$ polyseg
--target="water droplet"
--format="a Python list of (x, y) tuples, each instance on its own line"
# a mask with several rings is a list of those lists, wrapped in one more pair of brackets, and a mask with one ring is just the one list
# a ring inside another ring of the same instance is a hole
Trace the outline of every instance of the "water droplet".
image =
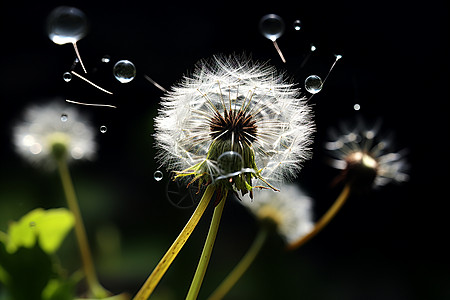
[(163, 178), (163, 173), (159, 170), (158, 170), (154, 172), (154, 179), (157, 181), (161, 181)]
[(136, 69), (133, 63), (127, 60), (120, 60), (114, 65), (113, 69), (113, 73), (115, 77), (119, 82), (123, 83), (127, 83), (133, 80), (136, 74)]
[(312, 51), (310, 52), (313, 52), (317, 50), (317, 47), (315, 45), (311, 44), (310, 50)]
[(323, 83), (320, 77), (316, 75), (311, 75), (307, 77), (305, 81), (305, 88), (309, 93), (314, 94), (315, 94), (321, 91), (323, 84)]
[(65, 6), (61, 6), (54, 9), (49, 15), (47, 21), (47, 32), (50, 39), (55, 43), (60, 45), (68, 43), (75, 43), (86, 35), (88, 27), (88, 24), (86, 16), (82, 11), (77, 8)]
[(360, 108), (361, 108), (359, 104), (354, 104), (353, 108), (355, 108), (353, 109), (357, 111), (360, 110)]
[(107, 127), (103, 125), (101, 126), (100, 127), (100, 132), (102, 133), (106, 133), (107, 131)]
[(105, 63), (109, 63), (111, 59), (109, 55), (106, 55), (102, 57), (101, 62)]
[(33, 221), (32, 220), (29, 224), (29, 227), (35, 227), (36, 225), (37, 224)]
[(63, 78), (65, 82), (70, 82), (72, 78), (72, 74), (70, 72), (66, 72), (63, 74)]
[(300, 20), (296, 20), (293, 22), (293, 26), (296, 31), (299, 31), (301, 29), (301, 25), (302, 25)]
[(68, 119), (68, 115), (66, 114), (62, 114), (60, 119), (61, 119), (62, 122), (66, 122)]
[(243, 166), (243, 159), (241, 155), (237, 152), (233, 151), (228, 151), (223, 153), (218, 157), (217, 162), (219, 168), (222, 174), (228, 174), (238, 172), (242, 170)]
[(280, 37), (284, 32), (285, 26), (284, 22), (281, 17), (275, 14), (268, 14), (264, 16), (263, 16), (260, 21), (259, 26), (261, 33), (267, 38), (273, 41), (274, 41)]

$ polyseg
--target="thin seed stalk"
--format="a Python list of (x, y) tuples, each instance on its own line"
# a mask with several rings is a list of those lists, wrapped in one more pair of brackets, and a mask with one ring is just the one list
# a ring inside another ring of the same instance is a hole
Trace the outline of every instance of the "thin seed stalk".
[(307, 234), (296, 241), (293, 242), (287, 246), (287, 250), (293, 250), (298, 248), (304, 244), (321, 231), (335, 216), (349, 197), (351, 190), (350, 184), (347, 184), (333, 204), (317, 223), (315, 225), (313, 229)]
[(208, 300), (219, 300), (223, 298), (231, 289), (247, 270), (253, 262), (262, 248), (266, 240), (269, 233), (269, 228), (266, 226), (262, 226), (251, 246), (247, 252), (244, 256), (213, 293), (209, 296)]
[(193, 300), (197, 299), (198, 294), (203, 281), (210, 258), (217, 234), (228, 190), (225, 191), (219, 203), (215, 208), (208, 233), (195, 274), (186, 298), (186, 300)]
[(56, 159), (61, 180), (66, 199), (69, 209), (73, 214), (75, 218), (75, 227), (74, 227), (82, 262), (83, 268), (90, 293), (97, 298), (106, 298), (110, 293), (102, 287), (98, 280), (93, 261), (85, 229), (82, 218), (73, 184), (67, 164), (65, 156), (61, 156)]
[(144, 300), (148, 299), (167, 270), (182, 248), (189, 238), (207, 207), (215, 191), (215, 187), (212, 185), (208, 185), (198, 205), (193, 214), (181, 232), (160, 261), (136, 295), (132, 300)]

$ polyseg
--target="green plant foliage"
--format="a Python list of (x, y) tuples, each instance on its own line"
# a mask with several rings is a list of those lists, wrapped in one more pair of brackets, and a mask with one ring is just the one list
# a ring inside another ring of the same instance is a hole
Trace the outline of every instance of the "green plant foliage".
[(39, 208), (29, 212), (18, 221), (10, 223), (7, 234), (2, 233), (0, 240), (0, 283), (6, 287), (8, 299), (21, 300), (65, 300), (73, 299), (74, 287), (78, 280), (71, 278), (67, 279), (62, 277), (56, 270), (60, 270), (61, 266), (56, 266), (53, 254), (59, 247), (69, 231), (74, 225), (74, 218), (71, 212), (63, 208), (44, 210)]
[(39, 208), (30, 212), (24, 216), (17, 222), (11, 223), (8, 230), (8, 237), (6, 245), (6, 250), (10, 253), (14, 253), (18, 248), (22, 247), (29, 248), (34, 246), (37, 240), (42, 250), (50, 254), (54, 253), (59, 247), (61, 243), (69, 231), (74, 225), (74, 218), (71, 212), (63, 208), (44, 210)]

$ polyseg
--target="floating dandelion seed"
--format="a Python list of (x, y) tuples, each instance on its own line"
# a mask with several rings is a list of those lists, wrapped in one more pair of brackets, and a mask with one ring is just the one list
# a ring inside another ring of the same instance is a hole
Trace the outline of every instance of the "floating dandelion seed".
[(13, 140), (16, 147), (16, 151), (27, 160), (33, 163), (42, 164), (49, 167), (54, 167), (54, 156), (58, 149), (67, 152), (66, 159), (69, 161), (83, 159), (93, 159), (96, 152), (96, 145), (94, 141), (94, 132), (89, 124), (79, 113), (76, 109), (63, 106), (58, 103), (52, 103), (42, 106), (33, 106), (26, 110), (23, 122), (16, 125), (13, 129)]
[[(237, 174), (225, 182), (228, 186), (245, 193), (252, 190), (252, 178), (257, 180), (257, 184), (272, 187), (267, 181), (278, 182), (296, 177), (302, 162), (310, 157), (309, 147), (314, 126), (311, 120), (311, 111), (304, 98), (299, 98), (299, 90), (285, 80), (274, 68), (264, 64), (253, 63), (244, 57), (240, 58), (234, 57), (222, 58), (215, 56), (211, 61), (200, 61), (191, 77), (185, 77), (182, 83), (176, 86), (163, 98), (159, 114), (155, 119), (156, 145), (159, 150), (157, 157), (168, 169), (178, 171), (180, 175), (193, 175), (202, 182), (210, 182), (216, 180), (221, 174), (221, 170), (226, 172), (238, 170)], [(237, 152), (243, 159), (242, 169), (229, 159), (219, 165), (219, 156), (228, 151)]]
[(76, 43), (86, 35), (88, 27), (88, 24), (86, 16), (82, 11), (75, 7), (61, 6), (54, 9), (49, 15), (47, 21), (47, 30), (49, 38), (55, 43), (61, 45), (69, 43), (72, 43), (78, 59), (85, 73), (87, 72), (81, 59)]
[(81, 79), (90, 84), (96, 88), (108, 94), (112, 95), (113, 93), (95, 84), (89, 80), (79, 74), (74, 71), (71, 71), (71, 73)]
[(332, 158), (330, 162), (333, 167), (343, 170), (343, 175), (347, 181), (353, 181), (355, 186), (360, 184), (361, 188), (382, 186), (392, 182), (403, 182), (408, 180), (407, 165), (402, 152), (389, 152), (387, 140), (380, 139), (377, 135), (380, 127), (379, 124), (372, 129), (368, 130), (361, 125), (352, 130), (342, 130), (343, 134), (339, 135), (335, 131), (331, 131), (332, 140), (325, 144), (325, 148), (330, 151)]
[(269, 14), (262, 17), (260, 21), (259, 26), (261, 33), (268, 39), (272, 41), (280, 57), (284, 63), (287, 63), (276, 41), (280, 37), (281, 37), (284, 32), (285, 26), (283, 19), (279, 16), (275, 14)]

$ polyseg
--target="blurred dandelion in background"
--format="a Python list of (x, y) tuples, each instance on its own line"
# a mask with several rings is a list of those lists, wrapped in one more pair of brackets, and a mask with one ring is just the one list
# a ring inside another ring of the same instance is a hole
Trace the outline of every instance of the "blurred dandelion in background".
[(53, 156), (55, 149), (61, 146), (65, 148), (68, 154), (64, 158), (69, 162), (82, 159), (91, 160), (95, 158), (97, 146), (94, 139), (95, 135), (95, 131), (91, 126), (86, 118), (79, 113), (75, 108), (63, 105), (57, 102), (51, 102), (44, 105), (35, 105), (31, 106), (25, 111), (23, 119), (13, 129), (13, 142), (17, 151), (23, 158), (32, 163), (42, 165), (48, 168), (54, 168), (56, 164)]
[(402, 150), (397, 152), (392, 152), (392, 141), (388, 138), (383, 138), (380, 133), (381, 122), (377, 122), (371, 129), (367, 129), (365, 125), (361, 124), (356, 125), (352, 130), (345, 129), (343, 125), (339, 133), (335, 128), (329, 130), (330, 140), (324, 144), (330, 155), (329, 163), (332, 167), (342, 170), (341, 178), (347, 181), (354, 181), (356, 185), (362, 188), (379, 187), (391, 183), (399, 183), (408, 181), (409, 177), (408, 172), (409, 167), (405, 158), (406, 150)]
[(290, 184), (285, 184), (280, 187), (280, 192), (275, 192), (269, 191), (265, 192), (260, 190), (255, 191), (255, 201), (245, 197), (239, 202), (251, 211), (260, 222), (265, 223), (272, 224), (278, 234), (288, 243), (292, 242), (300, 238), (309, 232), (313, 228), (312, 199), (304, 193), (298, 185), (292, 183)]
[(292, 243), (300, 239), (310, 232), (314, 227), (312, 208), (312, 199), (305, 194), (297, 184), (292, 183), (281, 185), (280, 192), (266, 191), (255, 191), (255, 201), (246, 196), (239, 202), (243, 205), (256, 217), (260, 224), (260, 229), (252, 244), (243, 257), (217, 288), (210, 296), (207, 300), (218, 300), (223, 298), (243, 275), (253, 262), (262, 248), (271, 232), (277, 232), (284, 240), (288, 244)]

